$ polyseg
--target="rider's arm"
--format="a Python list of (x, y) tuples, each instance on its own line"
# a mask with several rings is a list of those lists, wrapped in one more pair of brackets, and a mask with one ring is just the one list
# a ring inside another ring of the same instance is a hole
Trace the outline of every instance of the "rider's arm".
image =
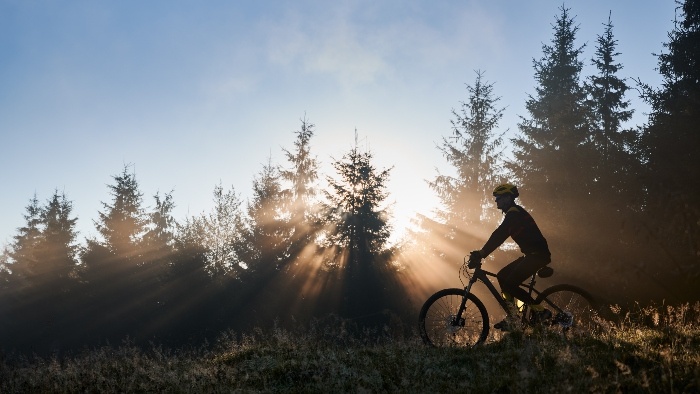
[(494, 231), (486, 243), (481, 249), (480, 251), (482, 258), (486, 257), (490, 254), (504, 242), (510, 235), (510, 230), (512, 227), (512, 223), (515, 218), (515, 213), (508, 212), (500, 226)]

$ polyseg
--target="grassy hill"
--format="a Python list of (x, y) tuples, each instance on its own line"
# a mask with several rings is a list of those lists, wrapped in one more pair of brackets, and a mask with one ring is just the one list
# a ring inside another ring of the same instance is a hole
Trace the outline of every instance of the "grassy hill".
[(640, 308), (634, 313), (622, 313), (618, 309), (616, 322), (602, 322), (599, 330), (572, 338), (545, 332), (526, 331), (506, 334), (475, 349), (438, 349), (425, 347), (416, 336), (393, 335), (390, 331), (352, 334), (346, 322), (336, 320), (289, 330), (274, 327), (245, 334), (225, 333), (217, 343), (194, 349), (167, 349), (154, 345), (148, 349), (141, 349), (126, 342), (118, 346), (108, 346), (65, 357), (43, 358), (20, 355), (4, 355), (0, 363), (0, 392), (160, 392), (187, 393), (210, 392), (467, 392), (502, 393), (591, 392), (700, 393), (700, 303), (677, 307)]

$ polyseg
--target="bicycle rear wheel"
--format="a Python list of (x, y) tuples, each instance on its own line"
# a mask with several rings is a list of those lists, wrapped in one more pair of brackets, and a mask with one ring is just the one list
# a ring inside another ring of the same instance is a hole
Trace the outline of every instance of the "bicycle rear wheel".
[(550, 309), (553, 315), (550, 327), (553, 329), (576, 333), (589, 332), (597, 326), (596, 320), (598, 317), (598, 305), (590, 294), (586, 291), (576, 286), (565, 284), (559, 284), (551, 287), (545, 290), (537, 297), (536, 301), (546, 308)]
[(485, 341), (489, 330), (489, 323), (487, 311), (482, 302), (474, 294), (468, 293), (464, 311), (461, 316), (457, 316), (462, 301), (465, 293), (464, 289), (451, 288), (439, 291), (428, 298), (422, 307), (419, 314), (419, 330), (423, 342), (428, 345), (438, 347), (472, 347)]

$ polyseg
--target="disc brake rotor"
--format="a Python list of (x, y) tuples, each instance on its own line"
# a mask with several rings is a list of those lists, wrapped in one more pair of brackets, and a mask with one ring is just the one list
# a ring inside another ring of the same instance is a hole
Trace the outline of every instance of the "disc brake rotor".
[(451, 315), (446, 318), (446, 329), (450, 334), (454, 334), (455, 333), (461, 329), (461, 325), (457, 324), (455, 324), (455, 315)]

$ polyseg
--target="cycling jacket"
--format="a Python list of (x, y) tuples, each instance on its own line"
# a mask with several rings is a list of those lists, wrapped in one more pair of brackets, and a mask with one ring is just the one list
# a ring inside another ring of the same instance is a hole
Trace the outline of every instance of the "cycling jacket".
[(540, 255), (550, 255), (547, 242), (531, 215), (518, 205), (514, 204), (506, 213), (503, 221), (499, 226), (492, 234), (489, 239), (481, 250), (483, 257), (486, 257), (502, 244), (509, 236), (513, 239), (525, 255), (539, 254)]

